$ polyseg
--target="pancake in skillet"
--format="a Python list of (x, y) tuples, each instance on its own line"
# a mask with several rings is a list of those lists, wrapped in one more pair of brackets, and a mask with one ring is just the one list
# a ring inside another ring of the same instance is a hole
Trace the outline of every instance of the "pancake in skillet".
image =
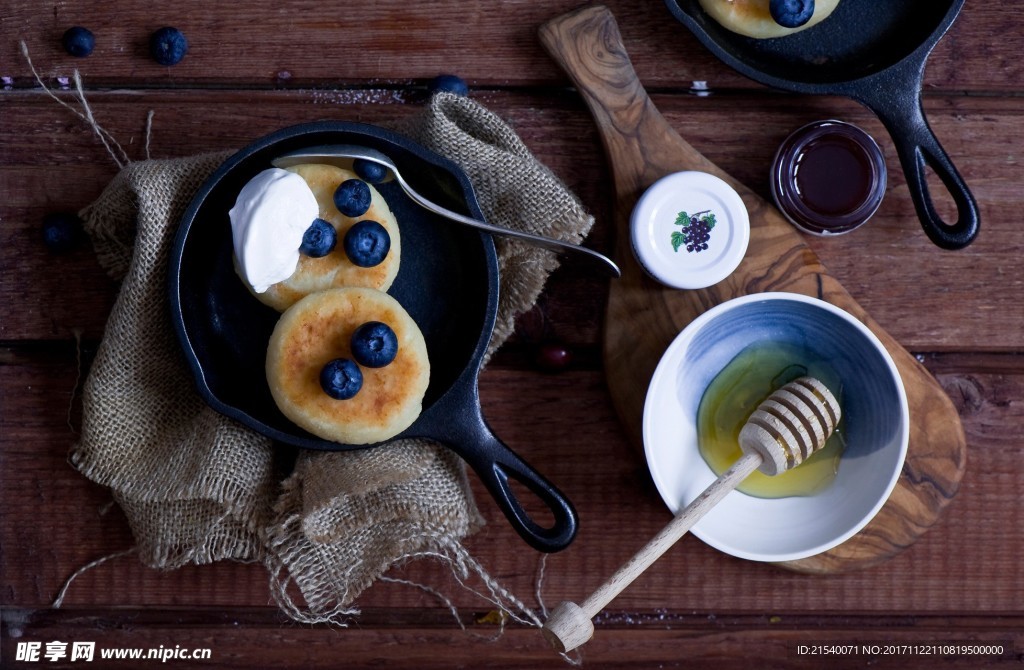
[[(417, 324), (394, 298), (380, 291), (364, 288), (337, 288), (312, 294), (300, 300), (282, 314), (271, 336), (266, 361), (267, 380), (276, 403), (284, 415), (300, 427), (321, 438), (347, 444), (369, 444), (392, 438), (414, 422), (422, 410), (422, 401), (429, 382), (429, 363), (425, 342)], [(378, 368), (359, 367), (363, 378), (362, 388), (351, 398), (339, 401), (328, 395), (320, 385), (320, 372), (329, 361), (340, 358), (354, 360), (351, 344), (352, 334), (362, 324), (374, 321), (388, 324), (397, 336), (398, 350), (393, 362)]]
[[(334, 204), (334, 193), (340, 184), (350, 179), (359, 179), (355, 173), (338, 167), (320, 164), (305, 164), (286, 168), (306, 179), (320, 207), (319, 217), (332, 224), (337, 232), (337, 245), (328, 255), (318, 258), (301, 255), (296, 269), (291, 277), (272, 286), (263, 293), (252, 293), (262, 302), (282, 312), (306, 295), (331, 288), (347, 286), (367, 287), (385, 291), (391, 286), (398, 272), (401, 250), (399, 227), (393, 214), (379, 192), (370, 184), (371, 201), (369, 209), (363, 214), (354, 218), (343, 215)], [(357, 221), (371, 220), (382, 224), (390, 236), (390, 250), (382, 262), (372, 267), (361, 267), (353, 263), (346, 254), (343, 242), (346, 233)]]
[(840, 0), (816, 0), (813, 14), (807, 22), (795, 28), (788, 28), (775, 22), (769, 11), (769, 0), (698, 0), (701, 7), (717, 22), (732, 32), (759, 39), (782, 37), (812, 27), (826, 18), (832, 13)]

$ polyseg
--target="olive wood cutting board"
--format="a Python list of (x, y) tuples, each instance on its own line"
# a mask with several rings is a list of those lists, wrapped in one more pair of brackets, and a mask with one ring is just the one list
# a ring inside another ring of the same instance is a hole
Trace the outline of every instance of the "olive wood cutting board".
[[(609, 392), (633, 443), (642, 446), (641, 423), (647, 386), (662, 354), (676, 335), (697, 316), (713, 306), (739, 296), (768, 291), (788, 291), (820, 298), (846, 310), (867, 325), (887, 348), (901, 373), (908, 399), (911, 423), (909, 448), (900, 480), (884, 507), (860, 533), (830, 551), (812, 557), (779, 564), (791, 569), (811, 573), (835, 573), (875, 565), (909, 546), (933, 524), (956, 493), (966, 465), (966, 440), (956, 409), (939, 384), (921, 364), (875, 322), (826, 269), (800, 235), (773, 206), (705, 158), (673, 130), (653, 104), (638, 79), (624, 47), (617, 25), (607, 7), (589, 6), (549, 21), (540, 28), (541, 43), (579, 89), (596, 121), (613, 177), (616, 197), (616, 259), (622, 269), (622, 278), (611, 281), (604, 326), (604, 362)], [(719, 176), (739, 192), (750, 214), (751, 237), (745, 258), (730, 278), (701, 291), (669, 289), (650, 279), (633, 258), (629, 238), (630, 212), (644, 190), (663, 175), (684, 170), (699, 170)]]

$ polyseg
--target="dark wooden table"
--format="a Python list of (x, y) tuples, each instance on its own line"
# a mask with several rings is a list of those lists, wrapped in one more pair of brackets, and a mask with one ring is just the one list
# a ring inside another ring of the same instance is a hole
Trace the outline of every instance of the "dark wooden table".
[[(12, 0), (0, 12), (0, 359), (0, 553), (3, 666), (15, 666), (17, 642), (94, 640), (99, 647), (210, 648), (212, 657), (194, 667), (566, 667), (534, 629), (512, 625), (498, 638), (486, 604), (457, 587), (441, 566), (412, 563), (395, 575), (434, 585), (452, 600), (468, 630), (459, 629), (446, 605), (424, 592), (396, 583), (376, 583), (357, 600), (363, 614), (347, 628), (292, 624), (271, 603), (264, 568), (230, 562), (157, 573), (130, 556), (113, 559), (76, 579), (60, 609), (50, 607), (64, 580), (80, 566), (133, 544), (127, 525), (107, 490), (81, 477), (65, 462), (80, 416), (80, 377), (99, 341), (118, 286), (105, 276), (88, 246), (58, 257), (41, 244), (41, 220), (47, 212), (79, 209), (96, 197), (117, 169), (91, 131), (38, 87), (17, 44), (23, 39), (42, 79), (56, 91), (78, 67), (97, 120), (138, 160), (238, 148), (273, 129), (319, 118), (389, 123), (416, 112), (432, 76), (452, 72), (469, 82), (472, 97), (506, 118), (540, 159), (568, 183), (598, 220), (588, 244), (611, 251), (612, 223), (608, 167), (588, 110), (536, 40), (539, 25), (578, 6), (574, 0), (485, 2), (247, 3), (40, 3)], [(1024, 660), (1024, 450), (1024, 272), (1024, 176), (1020, 164), (1024, 132), (1024, 9), (972, 0), (929, 60), (923, 103), (933, 128), (978, 198), (983, 226), (979, 239), (965, 251), (940, 251), (922, 234), (888, 136), (871, 113), (845, 98), (806, 98), (767, 90), (730, 71), (686, 34), (661, 3), (609, 1), (638, 74), (673, 127), (706, 156), (766, 198), (768, 165), (780, 140), (801, 124), (828, 116), (853, 121), (878, 137), (889, 160), (890, 187), (879, 212), (867, 226), (842, 238), (806, 241), (861, 306), (934, 374), (957, 406), (968, 441), (968, 465), (958, 493), (935, 526), (897, 556), (873, 568), (840, 575), (811, 576), (724, 556), (691, 537), (683, 541), (599, 617), (596, 638), (582, 650), (586, 665), (597, 667), (1019, 667)], [(573, 546), (546, 559), (541, 594), (546, 605), (584, 597), (669, 519), (640, 454), (624, 435), (606, 392), (599, 345), (607, 282), (570, 263), (554, 274), (541, 300), (481, 377), (484, 412), (503, 439), (564, 490), (577, 506), (582, 526)], [(466, 546), (497, 579), (535, 608), (541, 557), (521, 542), (474, 479), (486, 525)], [(145, 54), (148, 34), (162, 25), (177, 25), (191, 40), (189, 55), (175, 67), (160, 67)], [(962, 643), (1004, 646), (1002, 656), (927, 655), (927, 647), (895, 656), (862, 652), (861, 645)], [(558, 374), (544, 373), (532, 363), (537, 343), (551, 337), (575, 353), (573, 366)], [(60, 35), (73, 24), (88, 26), (99, 40), (93, 56), (76, 60), (61, 51)], [(855, 644), (859, 652), (824, 659), (800, 654), (800, 645)], [(703, 81), (711, 95), (693, 93)]]

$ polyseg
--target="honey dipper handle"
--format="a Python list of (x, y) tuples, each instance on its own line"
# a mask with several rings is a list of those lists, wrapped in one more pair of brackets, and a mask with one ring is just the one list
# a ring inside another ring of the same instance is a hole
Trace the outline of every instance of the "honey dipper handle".
[(730, 492), (734, 489), (762, 463), (762, 457), (757, 454), (747, 454), (742, 457), (679, 513), (653, 538), (587, 599), (580, 606), (592, 617), (602, 610), (613, 599), (672, 546), (698, 521)]
[(755, 452), (743, 456), (695, 499), (675, 516), (669, 523), (579, 606), (569, 602), (562, 603), (552, 611), (544, 627), (545, 635), (555, 648), (563, 652), (573, 649), (589, 640), (593, 633), (592, 618), (599, 612), (682, 537), (692, 526), (761, 465), (763, 457)]

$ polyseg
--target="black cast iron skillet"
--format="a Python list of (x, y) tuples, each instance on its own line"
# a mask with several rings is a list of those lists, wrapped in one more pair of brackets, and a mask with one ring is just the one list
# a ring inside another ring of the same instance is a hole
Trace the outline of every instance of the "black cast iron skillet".
[[(231, 157), (203, 185), (183, 217), (171, 253), (169, 273), (172, 319), (201, 396), (216, 410), (277, 441), (313, 450), (349, 450), (377, 446), (340, 444), (317, 438), (294, 425), (275, 407), (264, 373), (267, 341), (280, 315), (251, 296), (233, 269), (229, 211), (243, 185), (257, 173), (270, 167), (272, 159), (286, 152), (323, 144), (355, 144), (374, 148), (391, 157), (408, 180), (427, 197), (467, 215), (483, 218), (467, 178), (455, 165), (399, 135), (369, 125), (338, 122), (320, 122), (287, 128), (261, 139)], [(399, 273), (389, 293), (405, 307), (424, 333), (431, 365), (431, 376), (421, 416), (398, 437), (427, 437), (446, 444), (473, 468), (521, 536), (533, 547), (548, 552), (564, 549), (575, 536), (578, 521), (572, 505), (561, 493), (495, 436), (482, 416), (477, 383), (482, 359), (492, 334), (498, 303), (498, 266), (492, 237), (440, 218), (413, 204), (393, 181), (379, 187), (396, 216), (402, 236), (402, 255)], [(510, 487), (510, 479), (521, 483), (542, 501), (555, 517), (552, 527), (542, 527), (531, 518)]]
[[(665, 0), (669, 9), (710, 51), (739, 72), (760, 83), (799, 93), (841, 95), (853, 98), (876, 113), (889, 132), (896, 147), (917, 213), (927, 235), (936, 245), (948, 249), (960, 249), (971, 243), (979, 231), (979, 214), (973, 196), (926, 121), (920, 95), (925, 63), (932, 49), (956, 18), (965, 0), (842, 0), (829, 18), (814, 27), (783, 38), (756, 40), (725, 30), (702, 10), (697, 0)], [(936, 211), (926, 181), (925, 166), (933, 168), (957, 204), (958, 221), (947, 225)]]

